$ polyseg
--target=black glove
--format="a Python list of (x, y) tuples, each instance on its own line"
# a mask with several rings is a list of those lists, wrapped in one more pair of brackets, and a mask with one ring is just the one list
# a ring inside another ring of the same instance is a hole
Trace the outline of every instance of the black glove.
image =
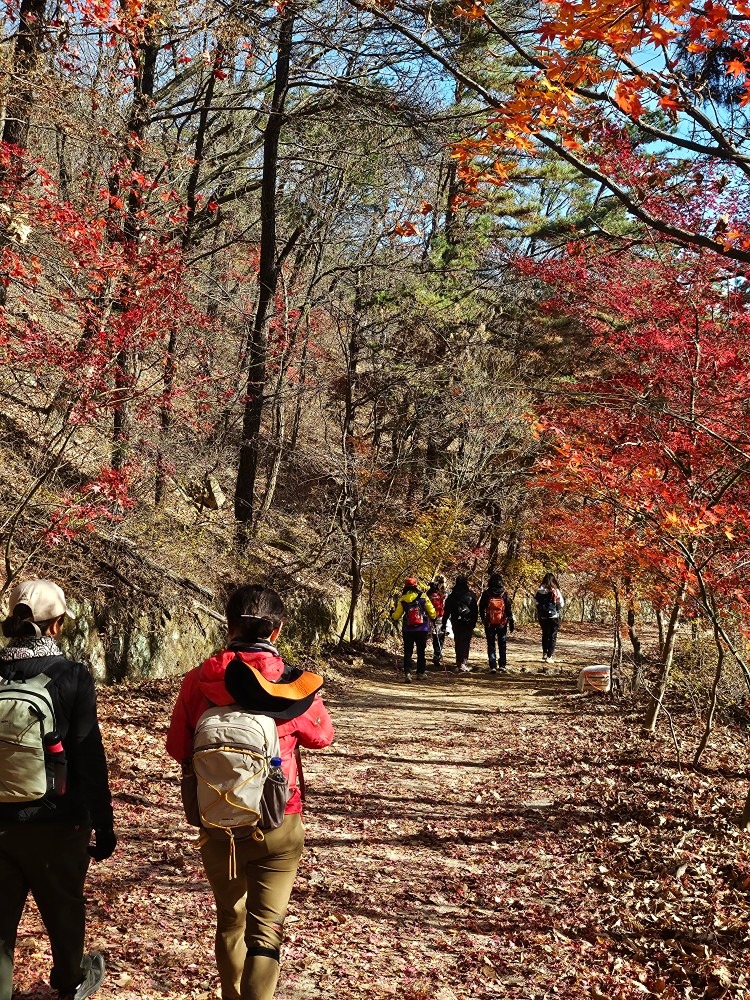
[(108, 858), (114, 853), (117, 843), (117, 838), (112, 827), (98, 828), (94, 830), (94, 844), (88, 847), (88, 853), (95, 861), (99, 862)]

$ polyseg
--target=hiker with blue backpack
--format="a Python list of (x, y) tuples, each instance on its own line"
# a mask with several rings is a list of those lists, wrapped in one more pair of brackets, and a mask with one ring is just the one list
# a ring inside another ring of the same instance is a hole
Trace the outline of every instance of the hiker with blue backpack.
[(204, 869), (215, 898), (217, 918), (215, 952), (223, 1000), (270, 1000), (275, 996), (286, 911), (303, 848), (304, 834), (301, 818), (304, 785), (298, 748), (321, 749), (333, 743), (333, 725), (319, 693), (323, 678), (312, 672), (286, 666), (275, 647), (286, 612), (280, 594), (262, 585), (245, 585), (232, 592), (226, 605), (229, 645), (185, 675), (172, 715), (167, 740), (167, 752), (182, 765), (182, 795), (187, 821), (199, 828), (198, 844)]
[(403, 666), (405, 683), (411, 683), (413, 655), (416, 649), (417, 680), (424, 679), (426, 672), (426, 648), (428, 639), (431, 633), (431, 624), (436, 618), (436, 611), (431, 601), (421, 589), (416, 578), (410, 577), (405, 579), (402, 593), (397, 602), (391, 616), (393, 621), (402, 623), (403, 653)]
[(554, 574), (548, 572), (544, 577), (535, 595), (538, 620), (542, 630), (542, 660), (553, 664), (560, 621), (560, 615), (564, 607), (564, 600), (560, 590), (559, 584)]
[(490, 673), (505, 673), (507, 669), (507, 640), (508, 632), (512, 633), (515, 626), (511, 600), (504, 586), (502, 576), (496, 572), (489, 577), (487, 589), (482, 593), (479, 603), (479, 612), (485, 632)]
[(479, 617), (478, 606), (476, 597), (470, 589), (467, 577), (463, 576), (458, 576), (455, 581), (454, 586), (445, 602), (443, 617), (443, 632), (449, 621), (453, 630), (456, 666), (458, 672), (471, 672), (471, 667), (469, 662), (471, 639)]
[(117, 843), (105, 753), (97, 717), (95, 686), (88, 667), (65, 658), (58, 643), (68, 611), (64, 590), (51, 581), (36, 579), (17, 584), (10, 593), (10, 615), (2, 624), (3, 635), (11, 641), (0, 652), (0, 912), (0, 1000), (11, 1000), (16, 933), (30, 892), (46, 928), (52, 950), (51, 986), (62, 1000), (84, 1000), (98, 989), (104, 977), (104, 960), (98, 952), (84, 954), (85, 912), (84, 884), (91, 859), (99, 862), (111, 857)]

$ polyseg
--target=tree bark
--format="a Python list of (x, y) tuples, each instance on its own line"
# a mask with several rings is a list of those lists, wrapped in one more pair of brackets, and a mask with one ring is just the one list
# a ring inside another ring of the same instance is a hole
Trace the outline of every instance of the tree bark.
[(657, 682), (657, 691), (652, 695), (644, 722), (644, 729), (648, 732), (654, 732), (661, 706), (666, 690), (673, 660), (678, 626), (684, 598), (687, 591), (687, 577), (681, 585), (674, 603), (665, 635), (660, 672)]
[[(144, 161), (143, 141), (150, 121), (155, 82), (156, 67), (160, 46), (160, 36), (148, 21), (139, 44), (132, 46), (132, 55), (135, 66), (133, 101), (128, 121), (128, 150), (131, 171), (140, 171)], [(115, 361), (115, 388), (113, 410), (113, 432), (112, 465), (116, 470), (122, 468), (127, 461), (132, 421), (130, 410), (131, 377), (135, 377), (133, 351), (126, 345), (117, 355)], [(122, 237), (133, 259), (137, 256), (140, 230), (139, 212), (142, 206), (141, 187), (131, 181), (129, 188)], [(124, 282), (116, 307), (123, 311), (127, 309), (130, 290), (129, 282)], [(119, 174), (110, 177), (110, 189), (119, 187)]]
[(263, 151), (263, 172), (260, 203), (261, 229), (259, 272), (259, 295), (253, 324), (248, 334), (247, 353), (249, 360), (243, 421), (242, 442), (240, 447), (234, 506), (240, 542), (246, 541), (249, 535), (248, 528), (252, 521), (260, 454), (260, 433), (265, 407), (265, 390), (268, 344), (268, 330), (278, 279), (279, 268), (277, 256), (277, 185), (279, 144), (289, 83), (295, 16), (294, 8), (289, 4), (281, 15), (274, 86), (268, 118), (264, 132)]
[(624, 579), (628, 603), (627, 616), (628, 634), (633, 651), (633, 673), (631, 681), (633, 691), (638, 690), (643, 682), (643, 667), (642, 644), (637, 632), (635, 611), (636, 603), (635, 587), (632, 577), (628, 576)]
[[(5, 110), (5, 117), (2, 132), (2, 142), (12, 145), (25, 152), (27, 148), (31, 109), (33, 105), (35, 76), (40, 64), (46, 19), (46, 0), (22, 0), (19, 12), (19, 28), (16, 36), (11, 69), (12, 86)], [(0, 281), (0, 309), (6, 305), (8, 289), (6, 281)], [(10, 241), (7, 231), (3, 228), (0, 232), (0, 254)], [(10, 180), (13, 186), (13, 179), (8, 177), (8, 172), (0, 167), (0, 182)], [(5, 200), (10, 200), (6, 193)]]
[(345, 463), (342, 502), (339, 507), (342, 529), (349, 543), (350, 575), (350, 603), (346, 621), (340, 637), (341, 642), (348, 629), (350, 642), (355, 638), (355, 617), (361, 589), (361, 564), (362, 556), (359, 531), (360, 498), (357, 477), (357, 454), (355, 445), (357, 408), (356, 403), (356, 393), (358, 381), (361, 342), (360, 331), (360, 313), (362, 306), (361, 287), (357, 285), (347, 355), (347, 371), (342, 432)]
[(621, 634), (622, 616), (622, 604), (620, 594), (620, 589), (617, 584), (612, 583), (615, 601), (615, 608), (613, 638), (613, 649), (611, 661), (611, 692), (613, 696), (622, 691), (622, 638)]
[(714, 677), (709, 697), (708, 711), (704, 731), (694, 756), (694, 766), (699, 767), (700, 759), (708, 743), (714, 722), (718, 700), (718, 689), (722, 678), (725, 659), (725, 651), (716, 621), (714, 624), (714, 639), (717, 650), (717, 659)]
[(31, 109), (34, 101), (34, 75), (39, 66), (46, 21), (46, 0), (22, 0), (19, 13), (19, 27), (15, 43), (11, 73), (14, 83), (6, 107), (2, 141), (24, 150), (27, 148)]

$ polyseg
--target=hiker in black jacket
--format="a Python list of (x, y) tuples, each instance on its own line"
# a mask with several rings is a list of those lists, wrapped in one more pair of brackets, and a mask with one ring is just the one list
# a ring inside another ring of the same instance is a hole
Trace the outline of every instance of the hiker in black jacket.
[(458, 576), (451, 592), (446, 599), (443, 616), (443, 632), (450, 619), (454, 635), (455, 656), (457, 669), (462, 672), (471, 672), (469, 661), (471, 638), (478, 619), (478, 607), (476, 598), (469, 588), (468, 579), (464, 576)]
[[(68, 612), (63, 590), (48, 580), (31, 580), (16, 586), (10, 594), (10, 616), (1, 627), (10, 644), (0, 651), (0, 723), (5, 737), (0, 747), (0, 1000), (11, 1000), (14, 950), (19, 922), (29, 891), (33, 896), (49, 936), (53, 964), (50, 983), (62, 1000), (83, 1000), (97, 989), (105, 976), (102, 956), (96, 953), (84, 954), (85, 914), (84, 882), (91, 857), (98, 862), (111, 856), (116, 845), (106, 759), (98, 723), (94, 682), (86, 666), (65, 659), (56, 641)], [(23, 724), (25, 711), (33, 724)]]
[(507, 666), (507, 633), (515, 630), (511, 599), (505, 589), (501, 575), (494, 572), (490, 577), (487, 589), (482, 593), (479, 603), (479, 613), (484, 626), (487, 644), (489, 668), (490, 673), (505, 673)]

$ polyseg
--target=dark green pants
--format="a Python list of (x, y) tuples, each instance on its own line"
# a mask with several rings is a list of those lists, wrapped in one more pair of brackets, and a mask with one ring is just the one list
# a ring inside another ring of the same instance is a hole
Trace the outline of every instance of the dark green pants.
[(62, 994), (72, 993), (82, 979), (81, 966), (84, 946), (85, 920), (84, 884), (89, 862), (88, 849), (90, 829), (66, 824), (28, 824), (0, 825), (0, 1000), (12, 1000), (13, 960), (17, 931), (28, 894), (32, 894), (49, 936), (53, 965), (50, 983)]

